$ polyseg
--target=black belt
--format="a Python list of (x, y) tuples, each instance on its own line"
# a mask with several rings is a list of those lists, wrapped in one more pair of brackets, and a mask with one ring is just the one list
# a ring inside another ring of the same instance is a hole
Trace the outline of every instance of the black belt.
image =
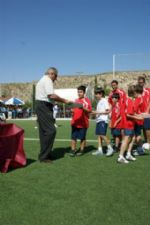
[(52, 110), (54, 106), (52, 103), (46, 101), (36, 100), (37, 103), (43, 104), (51, 108)]

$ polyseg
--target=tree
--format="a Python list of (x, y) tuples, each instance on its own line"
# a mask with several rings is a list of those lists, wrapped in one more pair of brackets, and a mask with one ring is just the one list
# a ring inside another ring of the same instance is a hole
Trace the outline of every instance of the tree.
[(35, 84), (33, 84), (32, 89), (32, 113), (35, 113)]
[(98, 85), (97, 76), (95, 74), (94, 83), (94, 88), (96, 89)]

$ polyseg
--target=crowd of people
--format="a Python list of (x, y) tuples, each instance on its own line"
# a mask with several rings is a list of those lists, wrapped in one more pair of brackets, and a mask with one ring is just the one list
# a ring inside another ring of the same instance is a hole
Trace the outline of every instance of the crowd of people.
[(32, 116), (32, 112), (31, 108), (24, 108), (21, 106), (16, 106), (12, 105), (8, 106), (1, 102), (0, 105), (0, 120), (4, 122), (5, 120), (9, 118), (9, 119), (24, 118), (28, 118)]
[[(143, 76), (139, 76), (136, 84), (128, 86), (128, 91), (127, 93), (118, 87), (118, 81), (114, 79), (111, 83), (112, 90), (109, 95), (108, 99), (105, 98), (105, 93), (103, 88), (99, 87), (95, 89), (95, 96), (97, 100), (97, 107), (95, 111), (92, 110), (91, 103), (89, 99), (85, 95), (85, 87), (83, 86), (78, 87), (78, 98), (75, 103), (79, 103), (83, 106), (80, 108), (76, 108), (72, 109), (72, 118), (71, 123), (72, 129), (72, 133), (71, 140), (72, 138), (70, 156), (80, 155), (84, 154), (84, 150), (86, 143), (86, 133), (89, 126), (89, 118), (90, 114), (96, 115), (96, 129), (95, 133), (98, 137), (98, 147), (97, 151), (93, 152), (92, 155), (97, 156), (103, 155), (103, 141), (107, 145), (107, 149), (106, 156), (112, 156), (114, 152), (119, 152), (118, 162), (127, 164), (130, 161), (136, 161), (135, 155), (144, 155), (145, 153), (143, 146), (142, 130), (144, 135), (144, 142), (149, 143), (150, 147), (150, 88), (145, 88), (145, 79)], [(109, 137), (107, 135), (107, 130), (108, 126), (110, 127), (112, 136), (114, 140), (114, 146), (111, 145)], [(80, 142), (80, 150), (76, 150), (76, 145), (79, 138)], [(136, 143), (136, 149), (133, 153), (133, 147)]]

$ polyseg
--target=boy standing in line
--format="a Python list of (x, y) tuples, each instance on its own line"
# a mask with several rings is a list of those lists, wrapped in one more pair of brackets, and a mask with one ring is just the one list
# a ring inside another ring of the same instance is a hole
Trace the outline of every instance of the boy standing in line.
[[(120, 163), (124, 163), (126, 164), (130, 162), (128, 161), (135, 161), (136, 159), (131, 154), (132, 147), (130, 146), (131, 142), (133, 145), (133, 141), (132, 141), (134, 137), (134, 130), (135, 120), (137, 119), (139, 120), (143, 118), (139, 115), (135, 115), (134, 112), (134, 105), (133, 101), (134, 93), (134, 86), (130, 86), (128, 90), (128, 96), (126, 99), (125, 107), (124, 122), (124, 137), (121, 145), (119, 157), (117, 161)], [(124, 155), (127, 150), (126, 158), (125, 159)]]
[[(135, 96), (134, 105), (134, 111), (135, 115), (138, 115), (146, 112), (146, 100), (145, 102), (142, 95), (143, 93), (143, 87), (139, 85), (135, 85), (134, 88), (134, 98)], [(137, 148), (137, 152), (139, 155), (143, 155), (144, 154), (144, 150), (142, 148), (142, 141), (141, 132), (143, 128), (144, 120), (144, 119), (142, 120), (135, 120), (135, 125), (134, 129), (135, 133), (135, 139), (138, 146)]]
[[(118, 82), (117, 80), (113, 80), (111, 83), (112, 90), (109, 95), (108, 100), (109, 103), (112, 108), (113, 100), (112, 102), (112, 98), (113, 94), (118, 93), (120, 97), (119, 102), (120, 104), (124, 105), (126, 100), (126, 95), (125, 91), (119, 88), (118, 86)], [(121, 138), (125, 137), (124, 136), (124, 133), (122, 128), (121, 133)]]
[[(150, 144), (150, 118), (146, 118), (145, 120), (144, 118), (144, 125), (145, 137), (145, 141)], [(149, 115), (150, 113), (150, 98), (148, 104), (147, 102), (147, 107), (146, 111)]]
[[(89, 126), (89, 114), (92, 110), (92, 108), (90, 100), (86, 97), (85, 96), (86, 87), (84, 86), (79, 86), (77, 89), (78, 93), (78, 97), (80, 97), (74, 102), (81, 104), (82, 106), (82, 108), (76, 108), (72, 109), (72, 121), (71, 119), (72, 132), (71, 139), (72, 139), (71, 143), (71, 147), (70, 156), (81, 155), (83, 155), (86, 142), (86, 137), (87, 129)], [(80, 150), (78, 151), (76, 150), (77, 144), (77, 139), (81, 140), (80, 141)]]
[[(149, 113), (150, 113), (150, 88), (146, 88), (145, 85), (146, 82), (144, 77), (143, 76), (139, 76), (138, 79), (138, 84), (143, 87), (143, 91), (142, 95), (143, 99), (146, 104), (146, 112)], [(144, 120), (143, 129), (144, 127), (143, 131), (145, 139), (145, 143), (146, 142), (150, 144), (150, 118), (145, 118)]]
[(115, 141), (114, 151), (117, 152), (119, 151), (119, 147), (121, 139), (121, 130), (123, 127), (123, 118), (124, 110), (124, 106), (120, 101), (120, 97), (119, 93), (114, 93), (112, 96), (112, 100), (111, 117), (111, 121), (110, 125), (112, 136), (114, 137)]
[(113, 103), (112, 98), (113, 94), (118, 93), (120, 97), (119, 102), (123, 104), (125, 103), (126, 98), (126, 94), (123, 90), (118, 87), (118, 81), (117, 80), (113, 80), (111, 83), (112, 90), (109, 95), (108, 100), (109, 104), (112, 105)]
[(108, 102), (105, 98), (105, 93), (103, 89), (101, 88), (97, 88), (95, 91), (95, 95), (98, 102), (96, 110), (91, 113), (96, 115), (96, 134), (98, 137), (98, 150), (92, 153), (92, 155), (97, 155), (95, 156), (102, 155), (103, 155), (102, 145), (102, 141), (104, 140), (107, 146), (107, 151), (106, 156), (110, 156), (113, 155), (113, 149), (110, 144), (110, 141), (106, 135), (107, 131), (108, 123), (108, 115), (110, 111)]

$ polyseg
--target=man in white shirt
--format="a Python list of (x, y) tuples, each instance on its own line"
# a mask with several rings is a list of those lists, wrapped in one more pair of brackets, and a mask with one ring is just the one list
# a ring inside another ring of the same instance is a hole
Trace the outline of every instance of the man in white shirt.
[(41, 147), (39, 157), (40, 162), (52, 163), (52, 158), (51, 154), (56, 134), (56, 127), (54, 126), (55, 120), (53, 116), (53, 107), (54, 101), (65, 103), (65, 104), (71, 102), (67, 100), (62, 98), (55, 94), (54, 93), (53, 82), (57, 79), (58, 73), (57, 69), (53, 67), (50, 67), (46, 72), (44, 76), (40, 79), (36, 86), (36, 112), (39, 126), (39, 130), (40, 146)]

